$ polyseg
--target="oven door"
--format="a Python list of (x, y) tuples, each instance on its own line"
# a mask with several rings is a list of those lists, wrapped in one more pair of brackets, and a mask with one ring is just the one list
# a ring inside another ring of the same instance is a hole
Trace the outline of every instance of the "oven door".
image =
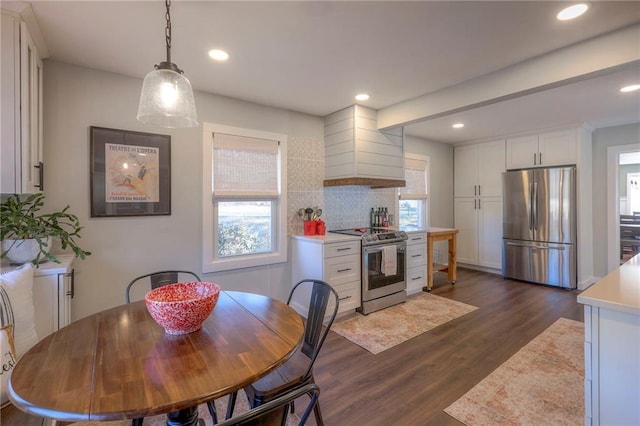
[(363, 247), (362, 292), (362, 299), (366, 301), (396, 293), (400, 291), (406, 290), (405, 272), (406, 264), (406, 242), (394, 243), (396, 250), (396, 260), (397, 264), (396, 273), (391, 275), (382, 272), (383, 254), (383, 247), (390, 246), (387, 244)]

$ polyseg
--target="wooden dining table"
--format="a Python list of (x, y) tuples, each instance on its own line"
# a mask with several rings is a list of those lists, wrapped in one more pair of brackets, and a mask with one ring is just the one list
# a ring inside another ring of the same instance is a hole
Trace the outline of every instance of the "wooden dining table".
[(198, 331), (184, 335), (168, 335), (150, 316), (143, 301), (122, 305), (76, 321), (43, 339), (20, 359), (13, 370), (8, 388), (9, 397), (16, 407), (29, 414), (65, 421), (101, 421), (130, 419), (167, 414), (167, 425), (197, 425), (197, 406), (245, 387), (284, 363), (301, 344), (304, 328), (302, 317), (282, 301), (255, 294), (223, 290), (213, 311)]

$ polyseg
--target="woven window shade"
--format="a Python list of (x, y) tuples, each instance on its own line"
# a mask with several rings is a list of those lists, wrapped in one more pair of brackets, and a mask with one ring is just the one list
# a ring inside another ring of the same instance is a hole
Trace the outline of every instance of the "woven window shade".
[(277, 198), (279, 194), (278, 163), (278, 141), (215, 133), (213, 139), (213, 179), (214, 197), (235, 198), (243, 199), (250, 198)]
[(420, 160), (407, 158), (405, 161), (405, 174), (406, 186), (403, 188), (399, 188), (399, 193), (400, 199), (426, 199), (428, 194), (427, 189), (427, 162)]

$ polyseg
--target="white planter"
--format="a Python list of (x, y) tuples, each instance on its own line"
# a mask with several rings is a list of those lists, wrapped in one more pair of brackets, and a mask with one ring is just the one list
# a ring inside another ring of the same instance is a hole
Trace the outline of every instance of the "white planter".
[[(9, 250), (6, 255), (10, 262), (14, 264), (23, 264), (31, 261), (35, 259), (40, 251), (40, 247), (36, 239), (25, 239), (19, 240), (7, 239), (2, 241), (2, 252)], [(46, 246), (49, 247), (51, 243), (50, 237), (47, 237), (46, 242)], [(40, 262), (46, 260), (46, 258), (41, 257)]]

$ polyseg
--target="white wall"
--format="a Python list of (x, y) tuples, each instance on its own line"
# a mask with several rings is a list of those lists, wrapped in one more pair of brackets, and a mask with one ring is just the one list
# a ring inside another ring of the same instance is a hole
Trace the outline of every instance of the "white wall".
[(618, 232), (618, 229), (607, 229), (607, 206), (611, 203), (616, 203), (615, 194), (607, 194), (607, 147), (630, 145), (630, 150), (635, 149), (640, 150), (640, 123), (626, 125), (603, 128), (595, 130), (592, 137), (593, 151), (592, 161), (593, 167), (593, 232), (594, 250), (594, 274), (601, 277), (606, 275), (608, 271), (607, 264), (607, 258), (609, 250), (618, 251), (619, 247), (608, 247), (608, 232)]
[[(69, 204), (85, 228), (80, 241), (82, 247), (94, 253), (85, 260), (76, 260), (76, 290), (72, 305), (72, 320), (124, 303), (124, 290), (129, 280), (141, 274), (160, 269), (182, 268), (201, 273), (201, 209), (202, 127), (187, 129), (164, 129), (142, 125), (136, 119), (141, 80), (52, 61), (45, 61), (44, 86), (44, 148), (46, 188), (46, 209), (57, 209)], [(172, 213), (168, 216), (90, 218), (89, 155), (89, 125), (171, 135)], [(200, 123), (204, 121), (281, 133), (289, 135), (289, 155), (294, 158), (303, 156), (307, 146), (323, 144), (324, 124), (320, 118), (213, 95), (195, 92)], [(286, 263), (272, 267), (252, 268), (203, 276), (207, 280), (219, 283), (226, 289), (246, 290), (284, 299), (290, 288), (290, 272)], [(295, 200), (299, 203), (311, 205), (310, 192), (302, 192)], [(295, 181), (294, 175), (288, 181)]]

